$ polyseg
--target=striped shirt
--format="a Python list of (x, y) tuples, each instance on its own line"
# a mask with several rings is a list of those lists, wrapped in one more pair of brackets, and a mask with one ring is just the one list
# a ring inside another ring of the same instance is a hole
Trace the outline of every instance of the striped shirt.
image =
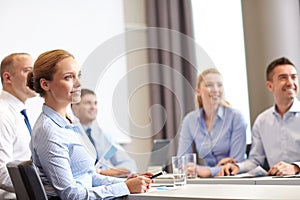
[(94, 160), (87, 151), (83, 145), (78, 135), (79, 130), (77, 126), (70, 124), (65, 120), (56, 112), (48, 106), (43, 105), (42, 112), (33, 128), (30, 146), (33, 162), (37, 167), (48, 196), (58, 196), (62, 199), (97, 199), (112, 198), (129, 194), (129, 191), (125, 183), (122, 179), (100, 175), (95, 172), (94, 164)]

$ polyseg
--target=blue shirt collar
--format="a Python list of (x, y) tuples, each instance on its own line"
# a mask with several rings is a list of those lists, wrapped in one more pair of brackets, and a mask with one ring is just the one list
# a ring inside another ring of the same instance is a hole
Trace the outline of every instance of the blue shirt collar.
[(71, 127), (69, 126), (73, 127), (75, 125), (71, 124), (70, 124), (61, 116), (54, 110), (48, 106), (44, 104), (42, 108), (43, 113), (46, 115), (55, 123), (60, 127)]
[[(223, 119), (225, 110), (225, 107), (224, 106), (220, 106), (218, 107), (217, 116), (218, 118)], [(199, 117), (200, 119), (204, 119), (204, 109), (202, 108), (200, 109), (200, 113)]]

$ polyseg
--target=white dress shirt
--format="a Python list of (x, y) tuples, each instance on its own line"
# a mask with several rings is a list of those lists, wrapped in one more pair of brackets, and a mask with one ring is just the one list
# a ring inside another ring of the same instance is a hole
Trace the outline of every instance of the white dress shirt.
[(130, 171), (130, 173), (136, 173), (137, 171), (137, 167), (135, 161), (129, 155), (123, 147), (119, 144), (117, 142), (115, 138), (113, 138), (113, 135), (104, 129), (100, 128), (96, 120), (92, 123), (91, 127), (87, 127), (82, 125), (85, 132), (84, 131), (85, 134), (87, 128), (91, 128), (91, 139), (92, 137), (94, 143), (94, 147), (96, 151), (97, 160), (101, 163), (101, 169), (116, 168), (121, 168), (126, 169)]
[(252, 145), (249, 157), (249, 159), (237, 165), (240, 167), (240, 172), (245, 172), (250, 170), (254, 168), (259, 165), (263, 165), (265, 158), (267, 158), (268, 163), (270, 167), (279, 162), (282, 161), (295, 164), (300, 166), (300, 102), (295, 98), (293, 104), (289, 110), (281, 117), (274, 106), (268, 109), (258, 116), (253, 126), (252, 135)]
[(29, 147), (30, 137), (27, 127), (24, 121), (24, 116), (20, 112), (26, 107), (23, 103), (15, 97), (6, 91), (2, 91), (0, 97), (0, 188), (9, 191), (13, 191), (13, 188), (6, 166), (7, 163), (14, 160), (29, 160), (31, 155)]

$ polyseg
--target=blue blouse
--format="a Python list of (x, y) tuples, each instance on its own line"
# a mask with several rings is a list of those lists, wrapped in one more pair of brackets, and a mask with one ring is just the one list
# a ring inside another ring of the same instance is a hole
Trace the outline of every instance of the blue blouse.
[(33, 129), (30, 145), (33, 161), (39, 170), (42, 181), (49, 196), (60, 196), (61, 199), (97, 199), (112, 198), (129, 194), (129, 191), (125, 183), (122, 179), (115, 178), (101, 175), (95, 172), (94, 164), (94, 160), (87, 151), (82, 143), (78, 135), (79, 131), (78, 127), (68, 123), (59, 114), (49, 107), (43, 104), (43, 109)]
[(223, 158), (229, 157), (233, 158), (238, 162), (242, 161), (244, 158), (246, 147), (246, 133), (247, 125), (241, 113), (233, 108), (222, 106), (220, 106), (217, 113), (217, 116), (209, 134), (208, 132), (205, 121), (203, 108), (191, 112), (187, 114), (182, 123), (182, 127), (179, 140), (178, 155), (183, 155), (187, 153), (193, 153), (193, 141), (195, 144), (196, 150), (199, 158), (204, 160), (211, 172), (211, 176), (215, 176), (221, 168), (221, 166), (216, 167), (217, 163)]

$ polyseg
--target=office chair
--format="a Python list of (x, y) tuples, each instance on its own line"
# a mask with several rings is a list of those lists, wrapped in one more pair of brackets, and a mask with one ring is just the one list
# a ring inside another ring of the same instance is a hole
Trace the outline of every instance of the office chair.
[(16, 195), (18, 200), (48, 200), (45, 190), (35, 166), (32, 162), (31, 160), (27, 161), (13, 161), (6, 164), (7, 168), (14, 187)]
[(153, 141), (152, 151), (148, 165), (148, 167), (147, 171), (154, 171), (156, 172), (157, 170), (160, 171), (162, 170), (167, 171), (168, 160), (169, 156), (169, 144), (171, 140), (169, 139), (157, 139)]
[(246, 158), (249, 158), (249, 154), (251, 149), (251, 143), (246, 145), (246, 149), (245, 154), (246, 152)]

